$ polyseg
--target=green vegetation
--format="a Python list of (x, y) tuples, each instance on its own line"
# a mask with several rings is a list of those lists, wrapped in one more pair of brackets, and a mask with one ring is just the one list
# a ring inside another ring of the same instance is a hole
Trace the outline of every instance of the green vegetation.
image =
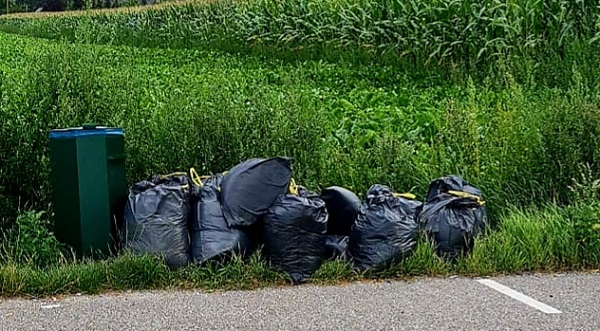
[(0, 29), (41, 37), (95, 44), (100, 43), (152, 47), (211, 49), (239, 52), (254, 51), (267, 56), (278, 54), (294, 58), (342, 58), (353, 61), (363, 59), (389, 60), (420, 69), (424, 66), (442, 67), (439, 73), (454, 74), (451, 70), (457, 68), (471, 75), (484, 77), (498, 68), (497, 62), (502, 61), (522, 75), (534, 71), (543, 71), (537, 78), (560, 82), (569, 66), (560, 65), (561, 61), (576, 62), (586, 66), (585, 71), (597, 78), (598, 68), (588, 61), (598, 60), (600, 32), (600, 8), (594, 1), (551, 0), (485, 0), (481, 1), (463, 0), (408, 1), (396, 0), (375, 1), (367, 0), (288, 0), (284, 1), (254, 0), (244, 1), (224, 0), (210, 3), (193, 3), (132, 12), (115, 13), (105, 12), (76, 15), (58, 15), (36, 19), (17, 17), (5, 19), (0, 22)]
[[(551, 271), (579, 268), (591, 268), (600, 266), (600, 247), (597, 243), (593, 249), (578, 244), (576, 229), (586, 217), (574, 216), (589, 212), (600, 215), (600, 205), (596, 204), (582, 208), (562, 209), (552, 206), (542, 209), (534, 209), (523, 212), (513, 208), (500, 223), (497, 231), (478, 241), (472, 255), (451, 265), (436, 257), (433, 248), (424, 240), (410, 257), (382, 271), (359, 273), (353, 270), (350, 264), (340, 260), (326, 262), (312, 278), (311, 283), (326, 284), (377, 278), (403, 278), (422, 275), (443, 276), (455, 273), (472, 276), (491, 275), (508, 272)], [(62, 255), (59, 263), (46, 264), (47, 260), (32, 250), (20, 249), (17, 255), (2, 255), (0, 262), (0, 296), (45, 296), (58, 294), (91, 293), (112, 290), (175, 288), (179, 289), (198, 288), (207, 290), (230, 289), (249, 289), (289, 283), (287, 277), (274, 271), (256, 253), (245, 261), (238, 257), (225, 264), (213, 263), (202, 267), (192, 266), (174, 271), (170, 270), (156, 257), (125, 254), (102, 261), (89, 261), (76, 263)], [(38, 248), (57, 252), (51, 238), (39, 234), (33, 238), (38, 240)], [(26, 214), (21, 221), (18, 228), (27, 228), (39, 223), (39, 215)], [(596, 239), (600, 232), (596, 229)]]
[[(352, 0), (315, 2), (300, 0), (272, 2), (254, 0), (241, 2), (198, 3), (141, 10), (0, 18), (0, 30), (19, 34), (0, 33), (0, 216), (5, 230), (0, 265), (1, 294), (10, 295), (164, 287), (245, 288), (285, 282), (256, 256), (249, 262), (235, 261), (228, 265), (170, 271), (150, 257), (117, 256), (101, 262), (74, 263), (49, 234), (52, 227), (48, 166), (47, 135), (50, 129), (92, 122), (125, 128), (129, 182), (152, 175), (195, 168), (204, 173), (220, 172), (250, 157), (284, 155), (294, 158), (294, 178), (312, 189), (341, 184), (361, 194), (373, 183), (387, 184), (397, 191), (412, 191), (422, 199), (432, 178), (456, 173), (483, 190), (495, 226), (487, 237), (479, 241), (472, 256), (452, 266), (442, 263), (423, 242), (412, 257), (378, 276), (472, 274), (600, 267), (600, 207), (598, 203), (600, 142), (600, 46), (600, 8), (589, 1), (383, 1)], [(363, 278), (342, 262), (330, 262), (321, 269), (313, 281), (328, 282)], [(31, 210), (47, 211), (41, 216)]]
[(387, 184), (399, 191), (412, 190), (422, 198), (432, 178), (451, 173), (460, 174), (484, 190), (493, 215), (507, 204), (528, 205), (552, 201), (569, 202), (571, 179), (580, 177), (580, 165), (589, 164), (595, 177), (598, 152), (598, 88), (581, 77), (576, 67), (566, 90), (518, 83), (508, 74), (503, 82), (449, 84), (442, 81), (413, 80), (410, 75), (389, 66), (354, 65), (344, 62), (329, 63), (325, 61), (293, 63), (193, 50), (167, 50), (70, 44), (6, 35), (1, 35), (0, 53), (5, 60), (0, 64), (2, 105), (0, 191), (9, 204), (25, 203), (39, 210), (46, 210), (49, 202), (47, 136), (49, 129), (91, 122), (123, 127), (126, 133), (128, 174), (131, 182), (156, 173), (165, 173), (195, 167), (204, 173), (222, 171), (252, 156), (287, 155), (294, 158), (295, 177), (313, 189), (337, 183), (363, 193), (373, 183)]

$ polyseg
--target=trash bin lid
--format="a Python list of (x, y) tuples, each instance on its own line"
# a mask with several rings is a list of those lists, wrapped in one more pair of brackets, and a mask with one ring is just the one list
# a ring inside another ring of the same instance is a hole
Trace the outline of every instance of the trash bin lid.
[(104, 135), (123, 135), (123, 128), (115, 128), (102, 126), (92, 125), (84, 125), (81, 127), (77, 127), (51, 130), (48, 138), (53, 139), (70, 138), (87, 136)]

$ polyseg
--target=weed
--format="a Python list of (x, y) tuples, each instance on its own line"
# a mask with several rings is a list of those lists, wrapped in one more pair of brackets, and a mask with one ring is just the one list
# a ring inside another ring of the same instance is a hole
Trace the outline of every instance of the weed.
[(63, 255), (61, 251), (61, 246), (52, 233), (48, 232), (49, 223), (43, 212), (38, 212), (28, 211), (20, 214), (17, 219), (14, 225), (5, 235), (2, 246), (0, 246), (0, 260), (4, 263), (11, 263), (23, 265), (29, 265), (37, 267), (43, 267), (58, 264), (63, 259)]

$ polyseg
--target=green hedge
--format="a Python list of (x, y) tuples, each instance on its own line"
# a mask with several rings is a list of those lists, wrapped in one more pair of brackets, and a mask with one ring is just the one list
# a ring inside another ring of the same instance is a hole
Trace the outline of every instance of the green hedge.
[(360, 193), (375, 183), (388, 184), (398, 191), (412, 191), (423, 197), (429, 182), (437, 176), (459, 174), (485, 191), (492, 215), (504, 209), (507, 203), (522, 205), (539, 204), (550, 201), (569, 202), (572, 178), (580, 178), (585, 164), (589, 164), (592, 178), (597, 176), (599, 114), (597, 85), (582, 78), (576, 66), (564, 89), (552, 89), (530, 84), (517, 84), (506, 74), (502, 82), (474, 84), (436, 80), (418, 80), (392, 67), (319, 62), (291, 63), (192, 50), (167, 50), (70, 44), (0, 33), (0, 203), (12, 205), (1, 212), (14, 217), (17, 204), (48, 210), (49, 198), (47, 136), (50, 129), (92, 122), (125, 128), (128, 176), (130, 183), (153, 174), (184, 170), (192, 166), (204, 173), (223, 171), (250, 157), (286, 155), (294, 159), (295, 178), (313, 189), (335, 184), (348, 187)]

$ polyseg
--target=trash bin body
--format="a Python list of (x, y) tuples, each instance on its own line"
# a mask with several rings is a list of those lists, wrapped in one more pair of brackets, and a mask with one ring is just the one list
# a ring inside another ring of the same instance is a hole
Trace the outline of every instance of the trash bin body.
[(49, 145), (50, 149), (55, 235), (60, 242), (68, 245), (81, 257), (93, 257), (100, 253), (105, 254), (110, 252), (114, 246), (118, 227), (122, 221), (122, 213), (127, 194), (125, 167), (124, 137), (122, 129), (91, 126), (85, 126), (81, 128), (60, 129), (51, 131)]

